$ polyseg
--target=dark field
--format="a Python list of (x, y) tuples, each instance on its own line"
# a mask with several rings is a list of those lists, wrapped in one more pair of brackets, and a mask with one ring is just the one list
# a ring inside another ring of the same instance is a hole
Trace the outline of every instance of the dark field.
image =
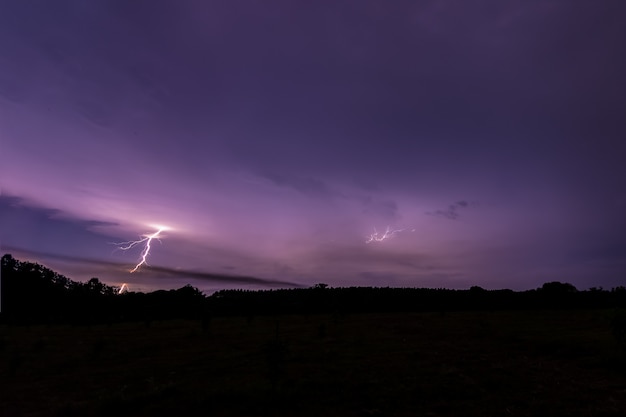
[(287, 316), (244, 318), (215, 318), (210, 321), (171, 321), (88, 326), (1, 326), (0, 338), (1, 416), (127, 415), (288, 416), (622, 416), (626, 415), (626, 386), (625, 355), (611, 334), (607, 310), (583, 311), (482, 312)]

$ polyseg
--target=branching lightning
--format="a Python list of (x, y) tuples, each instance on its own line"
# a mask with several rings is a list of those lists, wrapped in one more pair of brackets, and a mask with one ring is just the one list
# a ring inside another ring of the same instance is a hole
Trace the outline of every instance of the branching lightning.
[(114, 244), (121, 250), (125, 251), (130, 249), (138, 245), (144, 244), (144, 247), (141, 253), (140, 260), (134, 268), (130, 270), (130, 273), (134, 273), (139, 269), (141, 265), (147, 265), (147, 258), (150, 252), (152, 240), (156, 239), (160, 241), (159, 237), (162, 232), (169, 228), (162, 226), (155, 226), (159, 229), (157, 231), (151, 234), (147, 234), (141, 235), (141, 239), (135, 241), (131, 241), (116, 243)]
[(380, 242), (392, 238), (396, 234), (403, 231), (405, 229), (392, 229), (388, 225), (384, 233), (378, 232), (374, 227), (374, 233), (367, 236), (365, 243)]

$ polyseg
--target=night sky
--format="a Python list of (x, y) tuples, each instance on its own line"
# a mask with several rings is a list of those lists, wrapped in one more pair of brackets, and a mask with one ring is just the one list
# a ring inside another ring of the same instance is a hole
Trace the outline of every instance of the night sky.
[[(3, 0), (0, 4), (0, 231), (2, 253), (43, 264), (79, 281), (95, 276), (114, 286), (126, 282), (134, 290), (177, 288), (188, 283), (208, 292), (221, 288), (259, 288), (326, 283), (332, 286), (387, 286), (530, 289), (555, 279), (582, 288), (626, 285), (626, 2), (622, 0), (344, 1), (39, 1)], [(156, 232), (157, 225), (168, 226), (138, 273), (127, 272), (140, 260), (141, 247), (122, 252), (113, 244)], [(379, 239), (389, 227), (389, 240), (366, 242), (376, 229)]]

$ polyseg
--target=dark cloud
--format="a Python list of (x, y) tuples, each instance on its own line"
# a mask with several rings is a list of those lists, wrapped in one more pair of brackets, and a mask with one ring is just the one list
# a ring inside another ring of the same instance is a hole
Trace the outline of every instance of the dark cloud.
[[(281, 280), (267, 279), (245, 276), (221, 274), (192, 270), (144, 265), (142, 269), (135, 273), (137, 277), (143, 277), (147, 276), (153, 279), (176, 278), (185, 278), (211, 282), (217, 282), (233, 284), (251, 284), (265, 286), (274, 286), (301, 287), (302, 284)], [(7, 246), (2, 249), (8, 253), (12, 252), (34, 256), (43, 260), (59, 260), (84, 266), (91, 266), (100, 268), (104, 267), (108, 269), (112, 272), (116, 272), (121, 274), (128, 274), (129, 268), (128, 264), (74, 256), (28, 250)]]
[(469, 202), (465, 200), (460, 200), (455, 203), (450, 205), (449, 205), (447, 209), (442, 209), (431, 212), (426, 212), (427, 215), (430, 215), (442, 217), (453, 220), (456, 220), (460, 215), (460, 211), (469, 207), (478, 205), (478, 202)]
[(455, 206), (450, 206), (449, 209), (445, 210), (439, 210), (432, 212), (428, 212), (425, 214), (444, 217), (453, 220), (457, 219), (459, 215), (458, 214)]
[(24, 218), (34, 222), (41, 222), (47, 219), (54, 221), (60, 221), (76, 229), (92, 230), (95, 228), (118, 226), (117, 222), (78, 218), (60, 210), (53, 208), (45, 207), (37, 203), (21, 197), (9, 195), (0, 195), (0, 210), (6, 222), (14, 221), (18, 218)]
[(149, 266), (139, 273), (146, 274), (146, 275), (156, 273), (156, 277), (183, 278), (190, 278), (214, 282), (246, 284), (252, 284), (266, 286), (275, 286), (298, 287), (304, 286), (304, 284), (281, 280), (268, 279), (244, 276), (216, 274), (207, 272), (168, 268), (164, 267)]

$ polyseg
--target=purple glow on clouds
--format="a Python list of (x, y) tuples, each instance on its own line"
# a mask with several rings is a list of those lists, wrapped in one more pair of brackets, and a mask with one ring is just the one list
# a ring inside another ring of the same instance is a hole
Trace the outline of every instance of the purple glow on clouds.
[[(189, 282), (204, 289), (262, 285), (255, 283), (203, 281), (190, 275), (176, 278), (171, 270), (258, 277), (303, 284), (460, 287), (531, 288), (549, 280), (568, 281), (580, 287), (624, 285), (626, 278), (626, 146), (625, 63), (626, 31), (620, 19), (626, 8), (621, 2), (549, 1), (493, 1), (474, 7), (465, 2), (446, 1), (342, 4), (328, 1), (305, 6), (289, 2), (215, 4), (198, 1), (4, 2), (0, 7), (0, 221), (3, 252), (42, 262), (78, 280), (97, 276), (110, 283), (146, 289), (177, 287)], [(128, 275), (122, 265), (134, 266), (139, 253), (115, 252), (109, 242), (129, 240), (153, 231), (151, 223), (170, 227), (147, 261), (165, 270)], [(383, 242), (363, 243), (374, 227), (383, 231), (386, 227), (416, 229)]]

